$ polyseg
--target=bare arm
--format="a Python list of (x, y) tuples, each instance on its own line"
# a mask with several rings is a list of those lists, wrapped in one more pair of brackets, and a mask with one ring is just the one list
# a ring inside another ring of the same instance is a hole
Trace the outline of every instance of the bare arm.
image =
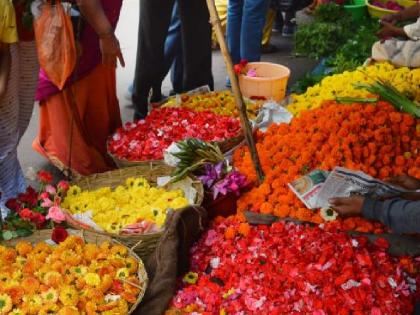
[(382, 18), (382, 21), (393, 23), (394, 22), (416, 19), (420, 16), (420, 3), (416, 3), (416, 4), (397, 13), (388, 15)]
[(104, 64), (116, 67), (116, 60), (118, 57), (120, 63), (124, 68), (125, 64), (124, 59), (121, 52), (119, 43), (114, 33), (114, 30), (105, 14), (105, 13), (99, 0), (77, 0), (77, 2), (82, 14), (84, 17), (96, 32), (100, 39), (101, 50)]

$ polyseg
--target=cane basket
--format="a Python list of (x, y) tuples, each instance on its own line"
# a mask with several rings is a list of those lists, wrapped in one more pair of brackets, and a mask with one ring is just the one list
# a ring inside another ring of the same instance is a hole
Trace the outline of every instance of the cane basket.
[[(158, 178), (164, 176), (170, 176), (174, 168), (164, 165), (160, 166), (148, 165), (139, 166), (114, 170), (105, 173), (95, 174), (84, 178), (71, 184), (79, 186), (83, 190), (94, 190), (103, 187), (109, 187), (114, 188), (123, 183), (130, 177), (142, 177), (148, 180), (150, 184), (156, 186)], [(85, 230), (112, 238), (124, 244), (129, 248), (133, 248), (137, 255), (144, 260), (154, 251), (160, 238), (163, 234), (163, 231), (149, 233), (124, 235), (118, 234), (114, 234), (102, 231), (98, 231), (87, 225), (73, 218), (69, 211), (65, 210), (66, 214), (66, 218), (67, 224), (73, 228), (81, 230)], [(201, 205), (204, 197), (204, 189), (202, 183), (197, 180), (193, 180), (192, 186), (197, 192), (194, 205)]]
[[(131, 306), (128, 314), (132, 314), (136, 309), (141, 302), (144, 296), (147, 286), (148, 282), (148, 278), (146, 270), (142, 260), (131, 248), (128, 248), (129, 255), (135, 259), (138, 263), (138, 269), (137, 274), (140, 281), (140, 292), (137, 299), (135, 303)], [(125, 245), (118, 241), (113, 238), (97, 233), (87, 231), (83, 230), (68, 230), (69, 234), (79, 236), (87, 243), (97, 244), (98, 245), (104, 242), (109, 242), (113, 244)], [(26, 241), (32, 244), (36, 244), (40, 242), (44, 242), (50, 240), (52, 234), (52, 230), (47, 229), (45, 230), (38, 230), (34, 232), (31, 236), (9, 240), (10, 241), (2, 241), (1, 243), (6, 246), (13, 247), (20, 241)]]

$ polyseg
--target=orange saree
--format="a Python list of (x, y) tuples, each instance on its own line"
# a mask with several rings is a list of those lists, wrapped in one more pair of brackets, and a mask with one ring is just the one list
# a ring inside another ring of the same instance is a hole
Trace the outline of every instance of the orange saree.
[(115, 166), (112, 160), (107, 154), (106, 143), (107, 139), (121, 124), (120, 111), (116, 91), (116, 76), (115, 69), (99, 64), (90, 73), (59, 93), (48, 97), (40, 103), (40, 126), (39, 133), (33, 144), (33, 148), (48, 159), (62, 171), (71, 170), (74, 175), (88, 175), (112, 170)]

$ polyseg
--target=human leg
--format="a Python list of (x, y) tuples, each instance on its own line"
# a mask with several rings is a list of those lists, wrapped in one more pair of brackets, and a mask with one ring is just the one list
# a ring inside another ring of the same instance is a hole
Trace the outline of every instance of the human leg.
[(236, 64), (240, 62), (241, 58), (241, 42), (242, 20), (244, 0), (229, 0), (228, 5), (227, 30), (227, 42), (230, 53), (231, 54), (233, 63)]
[(282, 36), (285, 37), (291, 37), (294, 35), (296, 27), (296, 25), (294, 21), (296, 12), (294, 11), (287, 11), (286, 13), (285, 11), (284, 28), (283, 26)]
[(19, 109), (20, 105), (19, 96), (19, 74), (20, 70), (19, 54), (17, 44), (9, 45), (10, 63), (10, 71), (5, 94), (0, 100), (0, 186), (1, 200), (0, 207), (4, 216), (5, 212), (4, 203), (10, 198), (15, 196), (26, 188), (25, 180), (17, 156), (17, 148), (19, 141)]
[(148, 97), (151, 88), (159, 83), (163, 74), (164, 46), (165, 40), (167, 36), (174, 0), (140, 0), (140, 16), (138, 40), (138, 48), (134, 83), (133, 104), (135, 108), (135, 112), (134, 119), (137, 120), (146, 117), (148, 110)]
[(164, 77), (171, 69), (171, 79), (173, 87), (173, 91), (176, 93), (181, 93), (183, 90), (183, 67), (182, 32), (181, 23), (178, 0), (176, 0), (174, 6), (172, 17), (171, 24), (169, 28), (168, 35), (165, 44), (165, 68)]
[(209, 85), (213, 89), (212, 64), (211, 37), (211, 27), (209, 14), (206, 2), (205, 0), (180, 0), (179, 2), (182, 27), (182, 43), (184, 71), (183, 89), (190, 90), (205, 85)]
[(19, 119), (19, 141), (26, 131), (32, 116), (35, 100), (35, 96), (38, 80), (39, 67), (37, 55), (36, 45), (35, 41), (22, 41), (18, 44), (19, 50), (20, 73), (19, 84), (19, 98), (20, 102)]
[(261, 44), (266, 15), (269, 7), (270, 1), (268, 0), (245, 0), (244, 4), (242, 22), (241, 38), (240, 42), (241, 48), (241, 58), (246, 59), (251, 62), (255, 61), (259, 61), (261, 56)]

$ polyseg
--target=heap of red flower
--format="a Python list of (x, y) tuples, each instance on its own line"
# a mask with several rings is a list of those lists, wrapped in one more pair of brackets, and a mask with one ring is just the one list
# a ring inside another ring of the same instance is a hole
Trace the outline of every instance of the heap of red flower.
[(138, 160), (158, 160), (163, 159), (163, 152), (171, 143), (189, 138), (196, 138), (207, 141), (221, 141), (238, 136), (240, 132), (240, 124), (238, 119), (226, 116), (217, 115), (211, 112), (197, 112), (184, 108), (164, 108), (152, 110), (145, 120), (141, 120), (134, 123), (127, 123), (124, 128), (120, 128), (109, 141), (108, 146), (109, 152), (120, 159), (125, 159), (133, 161)]
[[(416, 287), (420, 279), (411, 278), (403, 269), (401, 262), (384, 252), (388, 245), (387, 241), (381, 239), (372, 245), (365, 237), (351, 237), (344, 233), (335, 231), (326, 231), (318, 227), (301, 226), (290, 223), (277, 223), (269, 227), (265, 226), (251, 227), (244, 223), (240, 224), (225, 221), (213, 225), (192, 249), (192, 271), (184, 279), (184, 283), (171, 302), (171, 311), (181, 310), (187, 313), (197, 312), (203, 314), (279, 314), (350, 315), (373, 314), (377, 315), (410, 314), (413, 310)], [(404, 258), (405, 264), (413, 270), (419, 267), (417, 262)]]

